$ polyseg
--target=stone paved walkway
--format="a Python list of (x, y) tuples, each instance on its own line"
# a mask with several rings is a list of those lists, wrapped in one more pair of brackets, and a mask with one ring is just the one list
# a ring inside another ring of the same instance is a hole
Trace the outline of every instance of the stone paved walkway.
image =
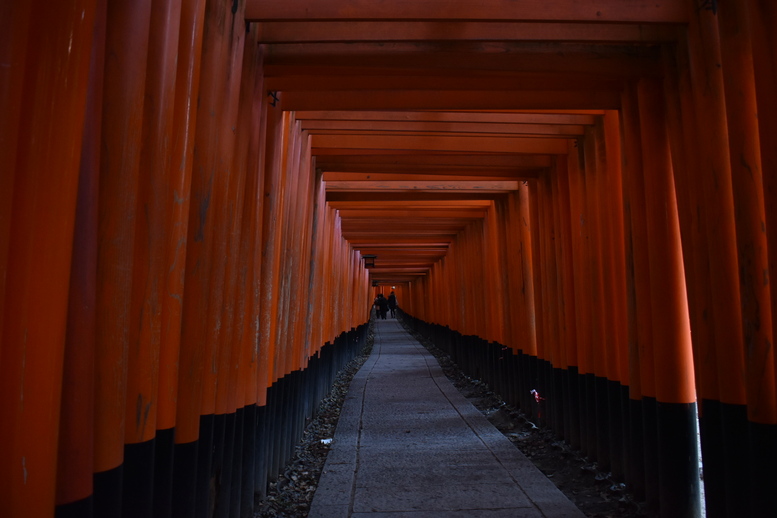
[(509, 517), (513, 518), (556, 517), (585, 517), (582, 513), (506, 438), (470, 403), (465, 399), (445, 376), (435, 359), (393, 319), (376, 321), (374, 346), (370, 357), (353, 379), (340, 418), (330, 452), (313, 501), (309, 518), (367, 517), (376, 518)]

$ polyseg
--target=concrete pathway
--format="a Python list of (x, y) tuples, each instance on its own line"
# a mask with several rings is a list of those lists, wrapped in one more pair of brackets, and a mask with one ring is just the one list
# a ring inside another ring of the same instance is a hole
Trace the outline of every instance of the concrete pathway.
[(585, 517), (582, 513), (460, 393), (445, 376), (436, 360), (393, 319), (376, 321), (374, 347), (371, 355), (352, 381), (309, 515), (314, 518), (365, 517), (375, 518), (544, 517)]

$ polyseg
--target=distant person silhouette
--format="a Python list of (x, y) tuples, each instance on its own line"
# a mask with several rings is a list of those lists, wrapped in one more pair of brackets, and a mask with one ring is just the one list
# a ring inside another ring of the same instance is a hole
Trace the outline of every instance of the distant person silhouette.
[(383, 295), (382, 293), (379, 293), (374, 302), (374, 306), (376, 306), (378, 315), (380, 319), (385, 319), (388, 312), (389, 306), (387, 299)]
[(396, 313), (395, 311), (398, 306), (397, 299), (394, 291), (392, 291), (389, 296), (387, 301), (388, 305), (388, 307), (390, 310), (391, 316), (392, 318), (396, 318)]

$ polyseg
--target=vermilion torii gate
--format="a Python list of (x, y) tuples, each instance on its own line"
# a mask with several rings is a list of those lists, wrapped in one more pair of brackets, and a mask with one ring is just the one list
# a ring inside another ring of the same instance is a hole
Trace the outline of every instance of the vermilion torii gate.
[[(251, 516), (255, 498), (284, 464), (308, 417), (338, 370), (362, 345), (373, 294), (393, 286), (409, 321), (461, 357), (527, 413), (530, 387), (547, 396), (547, 426), (628, 485), (663, 517), (699, 515), (695, 422), (698, 409), (708, 516), (776, 516), (777, 402), (772, 324), (777, 292), (770, 287), (777, 244), (777, 145), (776, 5), (767, 0), (592, 0), (588, 2), (529, 0), (398, 0), (394, 2), (267, 0), (64, 0), (48, 5), (7, 1), (0, 10), (0, 510), (7, 516)], [(488, 360), (494, 348), (509, 351), (509, 369)], [(376, 255), (374, 268), (365, 268), (362, 255)]]

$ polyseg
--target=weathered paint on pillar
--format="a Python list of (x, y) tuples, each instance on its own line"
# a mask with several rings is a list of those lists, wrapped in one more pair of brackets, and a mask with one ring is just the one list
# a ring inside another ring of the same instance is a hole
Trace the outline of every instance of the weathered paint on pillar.
[(662, 516), (698, 516), (700, 512), (698, 466), (695, 428), (696, 410), (691, 341), (680, 233), (666, 124), (663, 115), (665, 108), (661, 86), (643, 79), (638, 86), (638, 92), (645, 178), (645, 199), (648, 235), (651, 288), (651, 307), (654, 326), (654, 355), (656, 367), (656, 397), (658, 405), (659, 463), (659, 510)]
[[(30, 12), (24, 7), (11, 7), (10, 18), (1, 24), (20, 24), (3, 35), (2, 58), (9, 57), (9, 66), (3, 72), (2, 159), (10, 159), (2, 165), (0, 187), (12, 189), (0, 194), (0, 201), (13, 203), (0, 209), (0, 262), (2, 309), (0, 336), (0, 422), (5, 423), (0, 432), (0, 458), (4, 459), (0, 477), (0, 507), (11, 516), (49, 517), (55, 504), (57, 452), (68, 298), (81, 145), (84, 123), (90, 65), (90, 49), (94, 35), (95, 2), (70, 1), (47, 7), (35, 20), (37, 37), (27, 39)], [(18, 104), (5, 112), (5, 102)], [(9, 131), (17, 135), (7, 141)], [(5, 35), (10, 37), (6, 48)]]
[(95, 515), (119, 514), (122, 504), (122, 475), (126, 429), (126, 405), (130, 343), (130, 327), (137, 324), (131, 320), (135, 236), (143, 125), (145, 86), (151, 1), (139, 2), (108, 2), (107, 16), (101, 166), (99, 197), (111, 203), (99, 203), (97, 291), (95, 438)]
[(78, 200), (73, 243), (73, 260), (71, 265), (67, 333), (62, 384), (63, 388), (58, 450), (56, 505), (73, 509), (73, 514), (91, 512), (93, 487), (94, 455), (94, 421), (96, 294), (96, 275), (100, 146), (106, 12), (105, 2), (100, 2), (96, 9), (85, 120), (80, 163)]

